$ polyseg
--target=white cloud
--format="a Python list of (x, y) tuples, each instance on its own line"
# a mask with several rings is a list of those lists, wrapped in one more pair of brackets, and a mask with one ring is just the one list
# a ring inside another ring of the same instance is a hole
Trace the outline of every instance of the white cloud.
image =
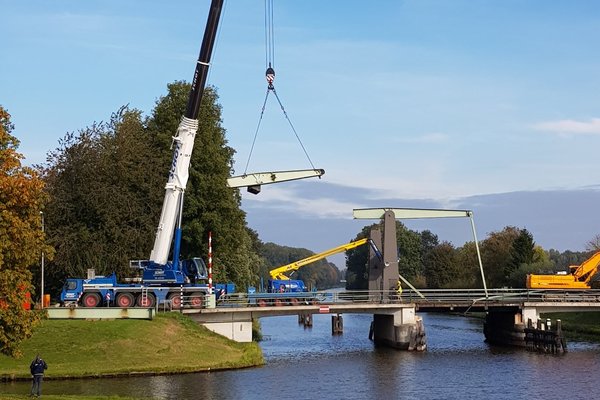
[(249, 203), (255, 202), (256, 207), (262, 207), (267, 203), (269, 208), (284, 211), (293, 211), (295, 214), (300, 215), (304, 218), (324, 218), (351, 219), (351, 209), (358, 207), (357, 203), (346, 202), (329, 197), (322, 197), (315, 199), (307, 199), (300, 191), (293, 188), (278, 188), (273, 185), (269, 185), (268, 187), (264, 187), (260, 194), (256, 196), (247, 194), (242, 192), (244, 200)]
[(538, 123), (532, 127), (537, 130), (550, 132), (565, 136), (582, 135), (600, 135), (600, 118), (593, 118), (587, 122), (572, 120), (566, 120), (550, 121)]

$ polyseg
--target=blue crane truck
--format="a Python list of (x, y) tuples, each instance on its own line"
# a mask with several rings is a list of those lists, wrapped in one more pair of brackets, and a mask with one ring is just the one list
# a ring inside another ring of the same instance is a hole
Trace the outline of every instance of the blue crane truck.
[[(158, 303), (170, 301), (176, 308), (184, 297), (192, 307), (202, 307), (205, 297), (212, 292), (205, 264), (199, 257), (180, 261), (181, 225), (184, 194), (188, 179), (190, 160), (198, 127), (198, 115), (205, 87), (213, 47), (224, 0), (212, 0), (199, 56), (197, 62), (186, 109), (173, 140), (173, 157), (166, 186), (162, 210), (153, 248), (149, 260), (132, 261), (130, 265), (143, 271), (137, 282), (119, 283), (114, 273), (107, 276), (94, 276), (89, 273), (87, 279), (77, 278), (67, 279), (61, 294), (61, 303), (65, 305), (78, 305), (86, 307), (108, 306), (129, 307), (134, 306), (151, 307)], [(232, 292), (236, 289), (231, 284), (217, 286), (217, 294)], [(167, 261), (172, 246), (173, 261)]]

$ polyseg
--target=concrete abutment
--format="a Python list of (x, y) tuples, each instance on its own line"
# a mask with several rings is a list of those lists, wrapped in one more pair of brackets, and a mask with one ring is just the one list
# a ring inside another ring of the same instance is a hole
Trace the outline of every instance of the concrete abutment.
[(425, 329), (422, 318), (416, 315), (414, 308), (403, 308), (402, 310), (388, 314), (374, 314), (371, 329), (369, 336), (376, 345), (390, 347), (402, 350), (415, 351), (425, 351), (427, 347)]

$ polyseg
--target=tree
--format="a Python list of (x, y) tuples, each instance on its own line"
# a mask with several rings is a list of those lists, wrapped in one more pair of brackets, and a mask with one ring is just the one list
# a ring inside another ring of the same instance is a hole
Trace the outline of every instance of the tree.
[(460, 266), (458, 262), (456, 249), (448, 242), (443, 242), (430, 250), (425, 256), (423, 260), (424, 266), (424, 271), (428, 288), (446, 288), (455, 284), (460, 274)]
[(587, 242), (586, 246), (586, 250), (591, 252), (595, 252), (600, 251), (600, 234), (596, 234), (591, 240)]
[[(456, 287), (469, 288), (483, 288), (483, 284), (481, 274), (479, 262), (477, 254), (477, 249), (474, 241), (466, 243), (457, 250), (457, 262), (460, 266), (459, 274), (457, 278)], [(489, 282), (486, 278), (486, 284)]]
[(19, 140), (10, 134), (14, 128), (10, 120), (10, 114), (0, 105), (0, 353), (15, 357), (21, 354), (19, 348), (21, 341), (31, 336), (35, 324), (39, 321), (40, 313), (26, 310), (23, 304), (28, 301), (27, 294), (33, 291), (30, 267), (39, 262), (42, 250), (51, 259), (53, 249), (45, 244), (40, 224), (40, 215), (44, 202), (43, 183), (35, 170), (21, 165), (22, 155), (17, 152)]
[(511, 252), (511, 258), (505, 267), (504, 275), (506, 277), (510, 276), (512, 272), (516, 270), (523, 264), (529, 264), (533, 263), (535, 254), (535, 245), (532, 234), (525, 229), (519, 230), (518, 236), (513, 241)]
[(164, 174), (158, 171), (157, 157), (152, 148), (152, 137), (146, 130), (139, 111), (122, 107), (105, 123), (96, 123), (74, 134), (67, 134), (60, 142), (60, 147), (49, 153), (44, 171), (49, 197), (46, 215), (47, 231), (57, 250), (57, 258), (49, 266), (49, 284), (54, 293), (58, 292), (65, 278), (85, 276), (87, 269), (94, 268), (99, 275), (115, 272), (120, 276), (130, 276), (129, 260), (148, 258), (160, 210)]
[(481, 252), (482, 254), (482, 262), (486, 277), (488, 287), (501, 287), (505, 286), (507, 277), (505, 273), (510, 269), (509, 264), (512, 258), (511, 254), (513, 243), (520, 233), (520, 230), (514, 227), (505, 227), (502, 231), (490, 233), (487, 239), (482, 242)]

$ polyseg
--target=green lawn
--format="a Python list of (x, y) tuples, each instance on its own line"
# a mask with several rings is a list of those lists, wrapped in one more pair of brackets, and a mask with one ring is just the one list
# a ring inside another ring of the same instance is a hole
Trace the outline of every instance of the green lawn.
[(583, 340), (596, 342), (600, 342), (600, 312), (577, 312), (575, 313), (563, 313), (543, 314), (541, 318), (550, 318), (554, 324), (557, 319), (560, 319), (566, 338), (570, 340)]
[(260, 365), (264, 362), (261, 351), (257, 343), (237, 343), (215, 334), (200, 326), (188, 318), (177, 313), (159, 314), (154, 320), (98, 320), (94, 321), (78, 320), (44, 320), (34, 333), (33, 337), (23, 343), (22, 348), (24, 356), (18, 360), (0, 354), (0, 379), (29, 379), (29, 364), (38, 352), (48, 364), (46, 379), (58, 378), (148, 373), (175, 373), (246, 367)]

